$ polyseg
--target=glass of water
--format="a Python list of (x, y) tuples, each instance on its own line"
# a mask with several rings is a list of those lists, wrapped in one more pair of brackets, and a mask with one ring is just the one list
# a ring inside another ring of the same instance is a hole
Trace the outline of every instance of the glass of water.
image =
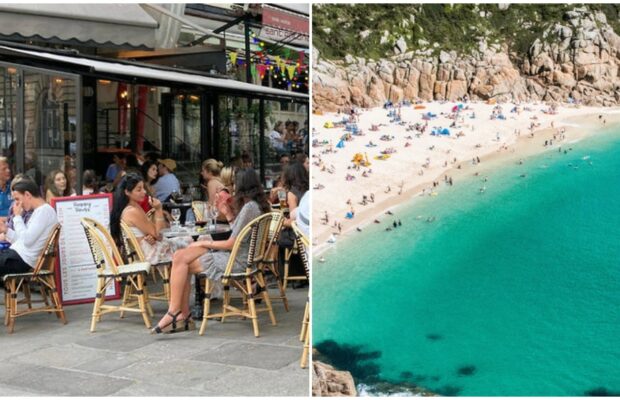
[(181, 212), (179, 208), (173, 208), (171, 211), (171, 215), (174, 221), (173, 223), (172, 230), (174, 231), (178, 230), (180, 217), (181, 216)]

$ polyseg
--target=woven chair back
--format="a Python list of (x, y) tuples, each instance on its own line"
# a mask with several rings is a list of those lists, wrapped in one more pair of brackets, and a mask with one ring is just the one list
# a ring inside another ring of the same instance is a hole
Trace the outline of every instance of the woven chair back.
[(228, 277), (231, 275), (238, 252), (243, 242), (249, 237), (249, 247), (248, 256), (246, 262), (246, 268), (253, 268), (259, 237), (259, 231), (262, 231), (264, 236), (266, 231), (267, 233), (273, 217), (271, 213), (266, 213), (249, 222), (241, 231), (235, 240), (235, 242), (231, 251), (223, 277), (223, 284), (228, 285)]
[(302, 232), (294, 221), (292, 223), (292, 228), (295, 234), (296, 242), (306, 275), (309, 279), (310, 275), (308, 253), (309, 248), (310, 250), (310, 243), (308, 237)]
[(55, 267), (55, 263), (57, 255), (59, 236), (61, 228), (60, 224), (56, 224), (53, 228), (49, 235), (45, 245), (40, 255), (34, 268), (33, 274), (36, 275), (40, 273), (41, 271), (50, 272), (54, 271)]
[(254, 260), (267, 261), (274, 259), (278, 250), (278, 239), (283, 226), (284, 220), (285, 218), (281, 212), (270, 212), (271, 218), (269, 222), (265, 221), (262, 229), (259, 229), (259, 234), (256, 252), (255, 255)]
[(107, 232), (100, 223), (90, 218), (85, 217), (81, 219), (81, 223), (84, 228), (91, 252), (97, 269), (106, 269), (107, 266), (114, 275), (118, 275), (117, 260), (122, 260), (117, 248), (108, 232), (107, 236), (101, 232)]
[(127, 263), (141, 262), (145, 262), (145, 256), (137, 238), (129, 226), (125, 222), (121, 221), (121, 231), (123, 243), (123, 254), (124, 258)]

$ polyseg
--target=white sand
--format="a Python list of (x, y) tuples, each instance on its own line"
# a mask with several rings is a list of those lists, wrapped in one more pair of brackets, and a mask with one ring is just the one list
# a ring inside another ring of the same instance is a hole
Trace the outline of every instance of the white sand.
[[(476, 168), (471, 159), (478, 156), (483, 163), (491, 157), (523, 156), (550, 149), (543, 144), (564, 127), (565, 135), (564, 140), (554, 140), (552, 148), (571, 143), (593, 133), (603, 125), (597, 116), (602, 114), (608, 125), (620, 118), (619, 110), (600, 107), (559, 106), (555, 115), (542, 113), (550, 107), (542, 103), (520, 104), (521, 113), (510, 113), (515, 104), (501, 104), (506, 120), (489, 119), (495, 106), (479, 102), (463, 104), (470, 109), (460, 111), (460, 118), (456, 128), (449, 127), (455, 120), (448, 117), (456, 103), (423, 103), (426, 109), (416, 109), (412, 106), (402, 106), (401, 117), (406, 124), (390, 123), (387, 110), (380, 108), (361, 111), (357, 125), (365, 136), (352, 136), (352, 141), (345, 141), (345, 149), (335, 148), (341, 137), (346, 132), (344, 127), (327, 129), (323, 127), (326, 121), (342, 121), (344, 114), (313, 115), (312, 126), (316, 128), (311, 139), (321, 141), (327, 140), (332, 144), (333, 152), (325, 152), (330, 146), (312, 147), (312, 186), (323, 185), (323, 189), (313, 191), (312, 234), (315, 254), (325, 249), (328, 237), (339, 230), (332, 225), (335, 220), (342, 225), (342, 234), (355, 234), (355, 228), (364, 227), (378, 217), (381, 221), (385, 210), (395, 205), (412, 199), (424, 189), (430, 195), (433, 181), (438, 181), (440, 187), (444, 185), (445, 173), (456, 181), (462, 173), (474, 173)], [(438, 115), (431, 119), (425, 133), (416, 138), (417, 131), (406, 131), (410, 124), (425, 123), (422, 117), (427, 111)], [(369, 168), (347, 169), (355, 153), (367, 154), (371, 164)], [(391, 146), (398, 151), (386, 160), (374, 160), (375, 155)], [(429, 131), (438, 126), (450, 129), (450, 136), (432, 136)], [(350, 199), (355, 213), (354, 219), (346, 219), (344, 215), (352, 209), (346, 202)], [(363, 194), (376, 197), (374, 203), (361, 204)], [(395, 140), (383, 141), (379, 138), (385, 134), (394, 136)], [(372, 124), (386, 124), (377, 131), (370, 130)], [(323, 223), (325, 211), (329, 214), (329, 226)], [(354, 180), (346, 181), (347, 173), (356, 176)], [(368, 177), (363, 177), (362, 172), (372, 170)], [(377, 147), (365, 147), (371, 140)], [(540, 125), (530, 131), (532, 122)], [(431, 166), (424, 169), (428, 157)], [(457, 137), (457, 132), (463, 132), (465, 136)], [(477, 118), (469, 119), (473, 111)], [(385, 194), (388, 185), (392, 190)], [(402, 183), (402, 195), (398, 194)], [(328, 172), (333, 165), (334, 173)], [(408, 141), (412, 146), (404, 147)], [(534, 139), (529, 135), (534, 131)]]

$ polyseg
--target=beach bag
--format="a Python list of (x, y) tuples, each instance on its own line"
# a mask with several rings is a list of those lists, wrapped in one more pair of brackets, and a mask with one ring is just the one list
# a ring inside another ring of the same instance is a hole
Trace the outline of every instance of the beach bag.
[(280, 235), (278, 239), (278, 245), (283, 248), (287, 248), (290, 249), (294, 247), (295, 241), (296, 239), (295, 234), (292, 228), (286, 227), (281, 230)]

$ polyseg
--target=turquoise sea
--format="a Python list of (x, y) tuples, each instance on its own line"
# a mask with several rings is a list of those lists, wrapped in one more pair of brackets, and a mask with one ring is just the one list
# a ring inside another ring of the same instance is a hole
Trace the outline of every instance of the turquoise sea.
[(385, 224), (370, 226), (324, 253), (326, 263), (313, 263), (313, 342), (356, 373), (358, 384), (374, 377), (384, 381), (413, 383), (447, 395), (480, 396), (580, 396), (590, 392), (620, 394), (620, 129), (614, 128), (573, 145), (567, 155), (554, 150), (524, 160), (523, 164), (486, 165), (480, 177), (463, 178), (452, 187), (443, 186), (437, 197), (416, 197), (414, 201), (395, 210), (396, 218), (382, 217), (384, 221), (401, 218), (403, 226), (385, 233)]

